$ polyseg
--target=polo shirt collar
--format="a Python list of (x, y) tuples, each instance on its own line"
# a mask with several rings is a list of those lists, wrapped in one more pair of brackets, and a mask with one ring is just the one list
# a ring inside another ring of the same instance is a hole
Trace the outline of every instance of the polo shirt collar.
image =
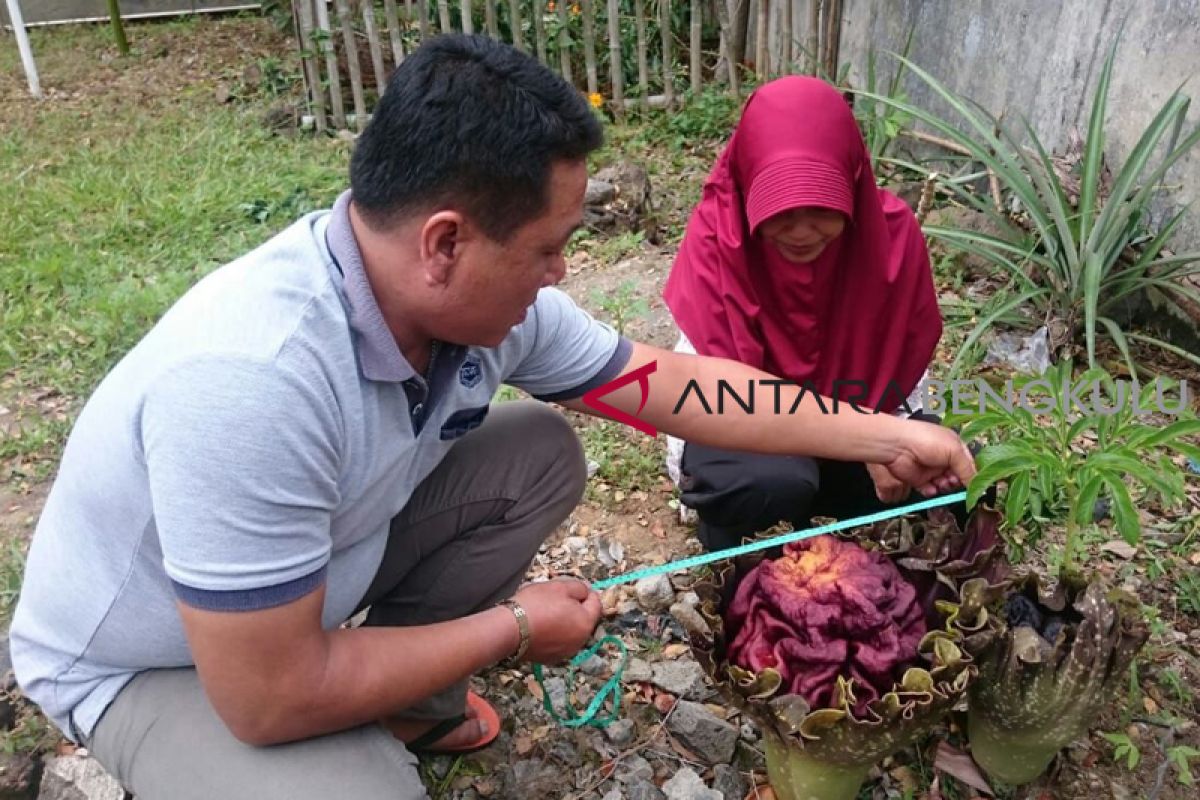
[(343, 277), (343, 291), (349, 306), (349, 323), (356, 336), (356, 346), (363, 375), (369, 380), (384, 382), (403, 382), (418, 375), (402, 354), (386, 323), (373, 293), (364, 268), (361, 254), (350, 223), (349, 212), (351, 192), (347, 189), (338, 198), (332, 208), (326, 232), (326, 241), (330, 254)]

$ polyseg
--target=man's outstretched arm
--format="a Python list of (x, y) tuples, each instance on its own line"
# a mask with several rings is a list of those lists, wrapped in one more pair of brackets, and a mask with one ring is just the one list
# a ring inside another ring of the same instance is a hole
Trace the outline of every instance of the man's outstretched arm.
[[(181, 616), (202, 684), (217, 713), (238, 739), (252, 745), (271, 745), (334, 732), (392, 716), (517, 651), (520, 630), (512, 612), (502, 606), (443, 623), (409, 627), (366, 626), (350, 629), (321, 630), (321, 613), (325, 593), (323, 587), (283, 606), (255, 611), (210, 611), (179, 603)], [(527, 586), (515, 595), (529, 616), (532, 640), (526, 659), (553, 664), (574, 655), (592, 632), (601, 614), (598, 596), (579, 580), (556, 580)]]
[[(636, 417), (663, 432), (699, 444), (758, 453), (800, 455), (885, 465), (895, 476), (927, 495), (962, 487), (975, 473), (974, 461), (962, 440), (951, 430), (923, 422), (903, 420), (888, 414), (864, 413), (843, 402), (835, 407), (831, 398), (819, 398), (798, 385), (783, 383), (775, 376), (731, 360), (682, 354), (635, 342), (632, 354), (621, 375), (626, 377), (641, 371), (649, 389), (644, 395), (638, 379), (600, 397), (603, 402)], [(720, 380), (745, 398), (747, 385), (755, 383), (755, 402), (749, 412), (728, 398), (721, 414), (715, 413)], [(562, 403), (573, 410), (599, 416), (606, 416), (580, 398)]]

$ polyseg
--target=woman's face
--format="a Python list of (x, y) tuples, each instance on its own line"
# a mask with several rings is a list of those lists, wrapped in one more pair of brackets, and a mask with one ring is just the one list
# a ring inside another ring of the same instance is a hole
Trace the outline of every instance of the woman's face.
[(784, 211), (769, 218), (760, 225), (761, 235), (776, 247), (786, 260), (793, 263), (808, 263), (814, 261), (831, 241), (841, 234), (845, 226), (845, 218), (839, 211), (816, 207), (801, 207)]

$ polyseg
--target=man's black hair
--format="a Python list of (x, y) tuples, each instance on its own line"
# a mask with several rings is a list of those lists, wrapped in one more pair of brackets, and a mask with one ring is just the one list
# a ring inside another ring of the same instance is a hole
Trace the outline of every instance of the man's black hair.
[(390, 78), (384, 94), (357, 143), (350, 165), (352, 197), (371, 225), (384, 228), (406, 214), (434, 204), (458, 208), (494, 240), (503, 242), (522, 225), (542, 214), (547, 206), (549, 170), (556, 160), (580, 160), (603, 143), (603, 129), (586, 99), (580, 92), (536, 60), (513, 47), (482, 35), (449, 34), (435, 37), (406, 57)]

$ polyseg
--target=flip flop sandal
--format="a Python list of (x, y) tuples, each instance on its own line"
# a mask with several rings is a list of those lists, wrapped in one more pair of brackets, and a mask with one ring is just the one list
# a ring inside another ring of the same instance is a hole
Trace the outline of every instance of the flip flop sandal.
[(485, 699), (470, 690), (467, 696), (468, 705), (476, 710), (478, 720), (486, 723), (488, 732), (483, 738), (455, 747), (432, 747), (435, 743), (468, 720), (464, 713), (440, 721), (418, 738), (406, 744), (407, 749), (414, 753), (422, 752), (431, 754), (454, 753), (467, 753), (481, 749), (492, 743), (499, 734), (500, 722), (498, 713)]

